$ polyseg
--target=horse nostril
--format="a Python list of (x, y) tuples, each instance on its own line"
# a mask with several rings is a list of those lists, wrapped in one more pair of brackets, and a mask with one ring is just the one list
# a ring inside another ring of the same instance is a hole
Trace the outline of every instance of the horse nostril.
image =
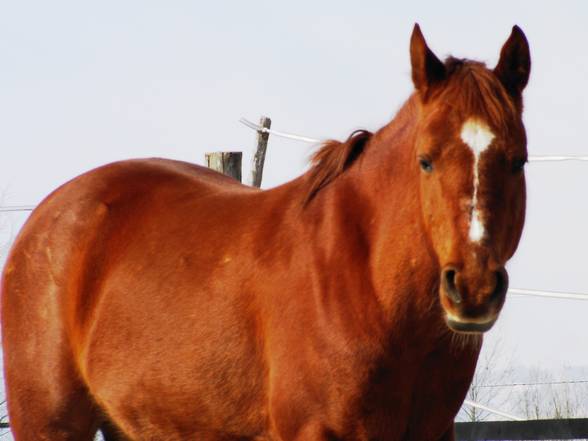
[(456, 270), (452, 268), (448, 268), (443, 270), (442, 277), (442, 281), (445, 293), (454, 303), (458, 304), (462, 302), (462, 297), (456, 285)]
[(492, 293), (491, 298), (493, 300), (503, 298), (506, 293), (508, 289), (509, 280), (508, 279), (508, 274), (505, 269), (501, 269), (495, 273), (496, 275), (496, 285)]

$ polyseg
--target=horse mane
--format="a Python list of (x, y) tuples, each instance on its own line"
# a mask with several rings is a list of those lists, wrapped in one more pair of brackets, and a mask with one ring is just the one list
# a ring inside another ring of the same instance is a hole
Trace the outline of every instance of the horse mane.
[(510, 123), (515, 120), (522, 110), (508, 93), (506, 89), (495, 74), (482, 63), (465, 59), (458, 59), (450, 56), (445, 62), (448, 75), (448, 80), (440, 93), (440, 99), (464, 116), (475, 115), (482, 117), (499, 130), (507, 131)]
[(363, 151), (368, 140), (372, 137), (372, 133), (366, 130), (356, 130), (343, 142), (335, 140), (329, 140), (323, 143), (319, 150), (314, 153), (311, 158), (311, 168), (309, 172), (308, 186), (304, 202), (305, 206), (315, 197), (318, 192), (334, 180), (350, 167), (353, 162), (358, 158)]

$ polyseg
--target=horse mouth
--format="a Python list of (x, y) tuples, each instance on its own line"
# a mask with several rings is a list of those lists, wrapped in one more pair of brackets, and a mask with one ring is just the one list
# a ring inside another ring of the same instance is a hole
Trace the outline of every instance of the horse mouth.
[(484, 322), (474, 321), (463, 321), (455, 319), (450, 317), (446, 317), (446, 322), (449, 328), (453, 331), (460, 333), (473, 333), (478, 334), (483, 333), (491, 329), (497, 319), (492, 319)]

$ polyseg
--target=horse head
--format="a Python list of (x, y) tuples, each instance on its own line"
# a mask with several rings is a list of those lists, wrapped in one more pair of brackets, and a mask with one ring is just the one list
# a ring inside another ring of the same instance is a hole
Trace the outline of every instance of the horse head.
[(410, 45), (412, 76), (418, 101), (418, 120), (414, 143), (414, 166), (418, 171), (420, 206), (428, 246), (440, 269), (439, 294), (447, 325), (457, 332), (484, 332), (492, 327), (503, 305), (508, 286), (508, 276), (504, 266), (516, 249), (522, 232), (525, 212), (525, 188), (524, 165), (527, 161), (526, 136), (521, 116), (522, 108), (521, 94), (528, 81), (530, 69), (529, 45), (523, 33), (516, 25), (502, 49), (497, 66), (492, 70), (481, 63), (451, 58), (442, 63), (428, 47), (419, 27), (415, 25)]

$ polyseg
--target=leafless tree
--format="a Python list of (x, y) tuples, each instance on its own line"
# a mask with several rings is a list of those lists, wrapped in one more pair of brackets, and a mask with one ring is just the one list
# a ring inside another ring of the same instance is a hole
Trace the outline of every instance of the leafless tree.
[[(510, 382), (513, 374), (512, 353), (505, 355), (503, 351), (503, 340), (499, 336), (488, 344), (484, 344), (470, 388), (467, 394), (466, 399), (485, 406), (498, 409), (510, 408), (509, 402), (512, 391), (508, 388), (494, 387), (497, 385)], [(463, 421), (482, 421), (488, 419), (494, 419), (491, 413), (485, 410), (470, 406), (464, 405), (457, 417)]]
[(551, 373), (543, 369), (535, 368), (530, 371), (528, 384), (521, 388), (518, 401), (519, 412), (529, 419), (543, 419), (548, 418), (559, 419), (581, 417), (585, 417), (588, 412), (588, 389), (586, 383), (567, 382), (565, 378), (557, 378)]

